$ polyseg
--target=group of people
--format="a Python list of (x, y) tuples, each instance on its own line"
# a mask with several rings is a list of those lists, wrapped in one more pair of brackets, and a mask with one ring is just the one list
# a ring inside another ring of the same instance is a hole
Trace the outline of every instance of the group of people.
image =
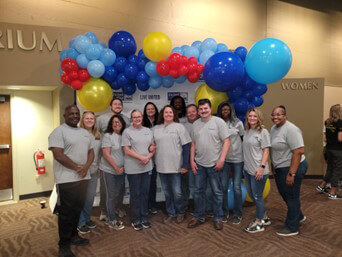
[(265, 184), (270, 172), (267, 158), (271, 157), (273, 172), (278, 190), (288, 208), (286, 220), (282, 229), (276, 232), (281, 236), (290, 236), (299, 234), (299, 223), (305, 220), (300, 206), (300, 188), (303, 177), (307, 170), (307, 162), (304, 155), (304, 143), (301, 130), (287, 119), (285, 106), (278, 106), (274, 108), (271, 115), (274, 125), (269, 133), (265, 128), (261, 111), (254, 108), (247, 111), (245, 125), (236, 117), (233, 106), (227, 101), (219, 106), (216, 117), (212, 115), (211, 103), (209, 99), (200, 99), (197, 106), (193, 104), (186, 106), (183, 97), (177, 96), (159, 111), (154, 103), (148, 101), (143, 112), (136, 109), (131, 111), (130, 120), (122, 114), (123, 104), (122, 99), (114, 98), (111, 103), (111, 112), (101, 115), (97, 120), (94, 113), (87, 111), (81, 115), (76, 105), (67, 106), (64, 113), (65, 123), (54, 130), (49, 137), (49, 147), (54, 157), (54, 169), (59, 198), (58, 217), (60, 256), (74, 256), (70, 249), (70, 244), (83, 245), (88, 244), (89, 240), (79, 236), (77, 232), (86, 233), (97, 224), (91, 220), (91, 212), (96, 190), (97, 179), (101, 178), (101, 219), (105, 220), (109, 227), (118, 230), (124, 229), (124, 223), (118, 219), (126, 215), (122, 206), (126, 175), (129, 183), (131, 226), (137, 231), (150, 228), (149, 213), (156, 213), (156, 179), (159, 175), (164, 194), (167, 217), (162, 221), (166, 224), (173, 222), (180, 223), (184, 221), (189, 198), (193, 198), (194, 208), (187, 228), (194, 228), (206, 222), (208, 205), (212, 205), (214, 229), (221, 230), (228, 219), (227, 191), (228, 181), (232, 176), (234, 196), (233, 224), (237, 225), (241, 223), (243, 212), (241, 186), (242, 176), (246, 181), (246, 187), (256, 206), (256, 218), (244, 230), (253, 233), (264, 231), (264, 227), (272, 223), (266, 213), (263, 197)]

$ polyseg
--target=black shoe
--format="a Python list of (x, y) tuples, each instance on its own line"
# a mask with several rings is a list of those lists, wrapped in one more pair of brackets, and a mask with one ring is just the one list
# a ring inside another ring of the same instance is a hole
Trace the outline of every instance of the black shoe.
[(73, 237), (70, 242), (73, 245), (81, 246), (85, 245), (88, 245), (89, 243), (89, 239), (83, 238), (78, 235), (77, 235)]
[(142, 222), (141, 224), (144, 229), (152, 228), (151, 227), (151, 223), (147, 221), (146, 222)]
[(143, 228), (142, 224), (138, 223), (132, 223), (132, 226), (134, 230), (139, 231), (143, 229)]
[(65, 247), (60, 247), (59, 250), (58, 257), (76, 257), (70, 249), (70, 247), (68, 246), (63, 246)]
[(153, 207), (149, 209), (149, 212), (152, 214), (157, 214), (158, 212), (156, 208)]
[(87, 224), (88, 228), (92, 229), (97, 227), (95, 226), (97, 226), (95, 222), (91, 220), (90, 220), (86, 222), (86, 226)]
[(91, 232), (88, 226), (86, 225), (81, 226), (83, 227), (79, 227), (77, 228), (78, 232), (82, 234), (86, 234)]

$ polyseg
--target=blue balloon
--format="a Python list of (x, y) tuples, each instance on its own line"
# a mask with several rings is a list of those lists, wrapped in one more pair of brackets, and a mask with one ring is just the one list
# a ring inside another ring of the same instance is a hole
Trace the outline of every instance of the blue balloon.
[(60, 54), (60, 58), (59, 59), (61, 63), (64, 59), (68, 58), (67, 55), (67, 53), (68, 49), (65, 49), (61, 51)]
[(171, 53), (177, 53), (181, 55), (183, 55), (183, 51), (184, 52), (182, 48), (180, 47), (177, 47), (173, 48)]
[(254, 88), (253, 89), (253, 94), (256, 96), (261, 96), (267, 92), (267, 85), (263, 84), (256, 83)]
[(138, 59), (136, 63), (136, 66), (137, 64), (139, 70), (145, 71), (145, 68), (147, 61), (148, 63), (148, 59), (146, 58), (142, 58), (138, 57)]
[(73, 39), (69, 41), (69, 48), (75, 48), (75, 39)]
[(136, 80), (139, 83), (148, 83), (149, 78), (148, 74), (144, 71), (140, 71), (137, 73)]
[[(234, 194), (233, 183), (232, 179), (229, 179), (228, 183), (227, 198), (228, 209), (231, 210), (235, 209), (234, 208)], [(247, 192), (246, 189), (245, 185), (242, 182), (241, 184), (242, 202), (243, 204), (245, 201)]]
[(148, 83), (151, 88), (156, 89), (160, 87), (162, 83), (162, 79), (159, 75), (158, 77), (151, 77), (150, 76), (149, 81)]
[(76, 60), (76, 59), (80, 53), (76, 50), (73, 48), (71, 48), (67, 50), (66, 57), (68, 58), (72, 58), (70, 59)]
[(196, 41), (194, 41), (191, 46), (198, 48), (199, 51), (202, 43), (202, 42), (198, 40)]
[(136, 89), (137, 89), (135, 84), (127, 84), (122, 86), (122, 90), (125, 95), (133, 95), (135, 93)]
[(149, 82), (138, 82), (137, 84), (137, 88), (141, 91), (147, 91), (150, 87), (148, 83)]
[(145, 53), (144, 55), (143, 49), (140, 49), (138, 53), (138, 57), (141, 58), (146, 58)]
[[(245, 115), (240, 115), (238, 114), (237, 116), (239, 120), (241, 120), (242, 123), (246, 122), (245, 121)], [(250, 109), (249, 107), (248, 109)]]
[(125, 57), (117, 57), (114, 63), (114, 67), (117, 71), (118, 72), (124, 72), (125, 67), (128, 62), (127, 61)]
[(138, 73), (138, 67), (133, 63), (128, 63), (125, 67), (124, 73), (127, 78), (131, 80), (135, 80)]
[[(249, 102), (248, 109), (249, 110), (256, 108), (255, 107), (255, 105), (253, 103)], [(244, 117), (245, 117), (245, 116), (244, 115)]]
[(193, 46), (189, 47), (184, 50), (184, 54), (182, 54), (188, 58), (193, 57), (195, 57), (197, 60), (199, 57), (200, 52), (199, 52), (198, 48), (197, 48)]
[(241, 97), (239, 98), (235, 101), (234, 102), (234, 107), (236, 111), (236, 113), (241, 114), (239, 115), (244, 114), (245, 114), (248, 109), (249, 102), (245, 98)]
[(247, 54), (247, 49), (245, 47), (241, 46), (237, 48), (236, 48), (234, 52), (235, 54), (239, 56), (242, 61), (244, 62)]
[(184, 55), (185, 50), (191, 47), (187, 45), (183, 45), (182, 47), (181, 45), (181, 49), (183, 52)]
[(113, 66), (105, 66), (105, 71), (102, 77), (103, 79), (109, 83), (114, 81), (116, 78), (118, 73), (117, 72)]
[(151, 77), (154, 77), (159, 76), (156, 71), (156, 63), (151, 61), (150, 61), (146, 64), (145, 69), (146, 73)]
[(98, 43), (98, 39), (95, 33), (91, 32), (88, 32), (84, 35), (89, 38), (93, 44), (97, 44)]
[(241, 97), (243, 93), (243, 89), (242, 91), (241, 87), (236, 87), (232, 90), (228, 91), (228, 93), (229, 101), (234, 102), (240, 97)]
[(110, 66), (114, 64), (116, 59), (116, 55), (114, 51), (108, 48), (106, 48), (102, 50), (99, 60), (106, 66)]
[(87, 69), (90, 75), (95, 78), (99, 78), (103, 75), (105, 71), (105, 67), (102, 62), (101, 62), (97, 60), (93, 60), (89, 62), (87, 66)]
[(168, 76), (162, 78), (162, 83), (163, 87), (167, 88), (171, 88), (174, 84), (174, 79), (172, 77)]
[(246, 71), (251, 78), (255, 81), (261, 84), (269, 84), (278, 81), (284, 77), (288, 72), (292, 64), (292, 55), (290, 50), (288, 46), (283, 42), (277, 39), (270, 38), (266, 38), (257, 42), (250, 50), (246, 57), (245, 61), (245, 65)]
[(81, 54), (77, 56), (76, 61), (79, 67), (85, 69), (87, 68), (89, 61), (86, 56), (85, 54)]
[(245, 73), (241, 83), (242, 89), (245, 91), (249, 91), (253, 90), (256, 84), (256, 82), (251, 79), (248, 75), (249, 74)]
[(207, 85), (216, 91), (222, 92), (226, 92), (232, 89), (237, 85), (240, 84), (242, 79), (244, 75), (244, 66), (240, 58), (234, 54), (229, 52), (221, 52), (214, 55), (206, 62), (204, 70), (204, 79)]
[(129, 32), (123, 31), (118, 31), (113, 34), (109, 40), (108, 47), (113, 50), (116, 54), (118, 56), (128, 57), (133, 54), (135, 54), (137, 48), (136, 43), (134, 38)]
[(91, 44), (86, 48), (85, 53), (85, 54), (88, 60), (96, 60), (100, 58), (102, 51), (102, 46), (101, 46), (98, 44)]
[(209, 50), (206, 50), (204, 51), (200, 54), (199, 61), (200, 64), (205, 65), (206, 63), (209, 59), (209, 58), (215, 54), (213, 51)]
[(102, 42), (100, 43), (99, 43), (103, 48), (107, 48), (107, 47), (106, 43)]
[(117, 76), (116, 81), (118, 85), (119, 86), (124, 87), (122, 86), (126, 85), (130, 84), (130, 82), (128, 78), (126, 77), (124, 73), (119, 73)]
[(218, 43), (220, 44), (217, 44), (217, 48), (216, 53), (223, 52), (228, 52), (229, 50), (226, 44), (222, 43)]
[(130, 57), (129, 55), (128, 62), (131, 63), (136, 64), (138, 60), (138, 57), (135, 55), (131, 55)]
[(88, 37), (84, 36), (77, 36), (74, 42), (74, 46), (79, 53), (85, 53), (86, 50), (89, 45), (93, 43), (91, 41)]
[(201, 45), (200, 50), (202, 52), (206, 50), (210, 50), (214, 52), (216, 52), (217, 48), (217, 44), (215, 40), (212, 38), (208, 38), (204, 40)]
[(254, 96), (253, 91), (243, 91), (242, 97), (248, 100), (248, 101), (252, 101), (254, 99), (255, 95)]
[(262, 96), (255, 96), (251, 103), (256, 107), (260, 107), (263, 103), (264, 101)]
[(187, 78), (186, 76), (182, 76), (176, 79), (175, 80), (176, 83), (181, 84), (185, 82)]
[(117, 90), (121, 89), (121, 87), (117, 82), (116, 80), (112, 82), (111, 81), (110, 85), (113, 90)]

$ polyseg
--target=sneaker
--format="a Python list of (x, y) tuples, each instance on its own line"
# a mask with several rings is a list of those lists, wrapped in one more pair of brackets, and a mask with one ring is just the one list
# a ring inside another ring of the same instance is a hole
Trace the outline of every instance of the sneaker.
[(178, 215), (176, 218), (176, 222), (177, 224), (181, 224), (184, 220), (185, 219), (185, 215), (184, 214), (182, 215)]
[(316, 188), (316, 189), (319, 193), (323, 193), (327, 194), (328, 192), (328, 191), (327, 187), (323, 188), (322, 187), (318, 185)]
[(106, 222), (107, 220), (107, 215), (105, 213), (101, 212), (99, 219), (101, 221), (102, 221)]
[(173, 222), (174, 218), (174, 217), (169, 216), (163, 220), (163, 223), (166, 224), (171, 224)]
[(82, 234), (86, 234), (91, 232), (88, 226), (86, 225), (84, 225), (80, 227), (77, 227), (78, 232)]
[(228, 221), (229, 215), (224, 215), (222, 219), (222, 223), (227, 223)]
[(88, 228), (92, 229), (97, 227), (95, 226), (97, 226), (95, 222), (91, 220), (90, 220), (86, 222), (86, 226), (87, 224)]
[(59, 248), (59, 250), (58, 257), (76, 257), (76, 255), (74, 255), (69, 246), (63, 246)]
[(206, 213), (206, 214), (208, 218), (210, 218), (214, 217), (214, 216), (213, 212), (209, 211)]
[(341, 195), (333, 194), (328, 194), (328, 198), (332, 200), (342, 199), (342, 196)]
[(143, 228), (142, 224), (138, 223), (132, 223), (132, 226), (134, 230), (139, 231), (143, 229)]
[(123, 217), (127, 216), (126, 211), (122, 209), (119, 209), (116, 213), (115, 211), (116, 215), (120, 218), (124, 218)]
[(142, 222), (141, 224), (144, 229), (152, 228), (151, 227), (151, 223), (147, 221), (146, 222)]
[(299, 234), (299, 232), (298, 231), (294, 232), (292, 232), (287, 228), (285, 227), (276, 232), (277, 235), (282, 236), (294, 236)]
[(304, 217), (298, 222), (302, 223), (308, 218), (306, 216), (302, 216)]
[(223, 228), (223, 224), (222, 220), (217, 220), (219, 221), (213, 221), (214, 228), (217, 230), (222, 230)]
[(232, 222), (232, 224), (237, 225), (239, 225), (241, 223), (242, 217), (234, 216)]
[(250, 223), (244, 230), (247, 232), (251, 233), (255, 233), (264, 231), (264, 227), (263, 224), (258, 224), (254, 221)]
[(108, 222), (108, 227), (116, 230), (121, 230), (125, 228), (122, 221), (113, 220), (113, 221)]
[(89, 239), (84, 238), (80, 237), (77, 233), (77, 235), (71, 238), (70, 243), (70, 244), (78, 246), (82, 246), (90, 244), (89, 243)]
[(149, 209), (149, 212), (152, 214), (157, 214), (158, 212), (156, 208), (153, 207)]
[(262, 219), (263, 226), (266, 226), (271, 225), (271, 221), (269, 217), (267, 216)]

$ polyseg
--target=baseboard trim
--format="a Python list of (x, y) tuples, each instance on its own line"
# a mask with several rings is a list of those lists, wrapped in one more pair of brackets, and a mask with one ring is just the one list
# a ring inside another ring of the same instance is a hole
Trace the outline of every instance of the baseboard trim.
[(19, 196), (19, 200), (23, 200), (35, 198), (42, 197), (49, 197), (51, 194), (52, 190), (48, 191), (40, 192), (29, 194), (21, 195)]

